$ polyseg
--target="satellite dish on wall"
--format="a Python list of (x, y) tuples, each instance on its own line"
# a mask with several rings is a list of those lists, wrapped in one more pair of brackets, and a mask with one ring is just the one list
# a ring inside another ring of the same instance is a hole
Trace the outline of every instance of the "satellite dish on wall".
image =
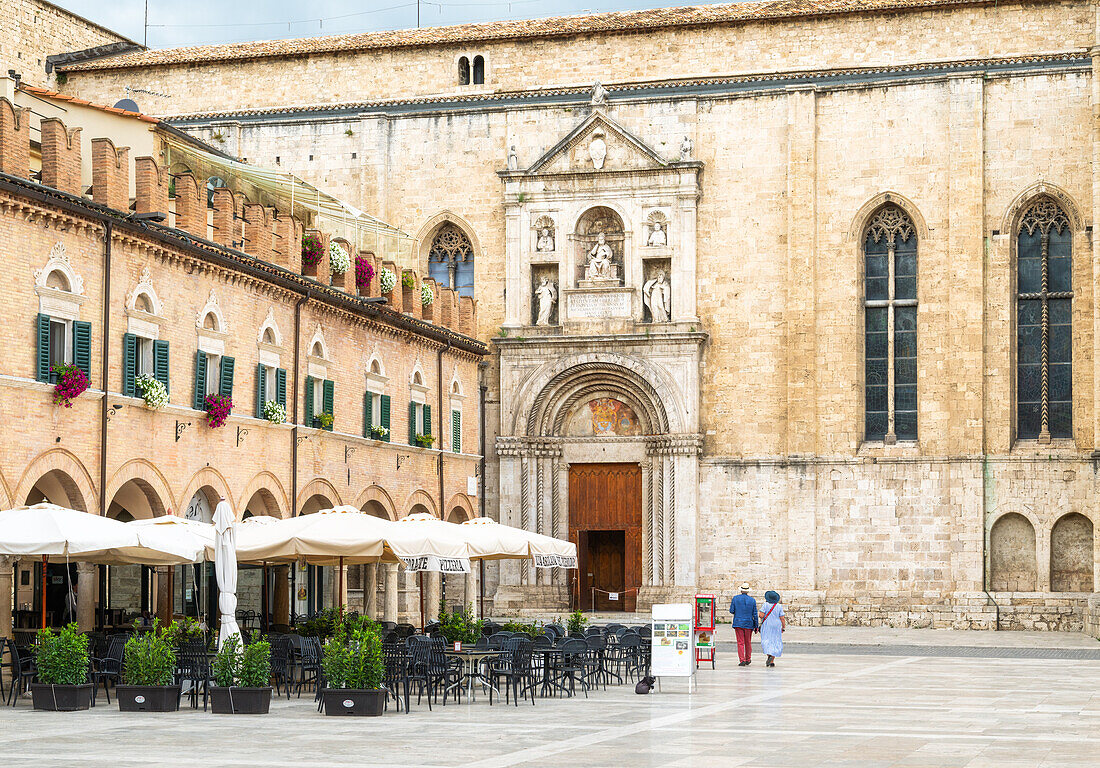
[(123, 99), (114, 104), (114, 108), (135, 112), (141, 112), (136, 102), (129, 98)]

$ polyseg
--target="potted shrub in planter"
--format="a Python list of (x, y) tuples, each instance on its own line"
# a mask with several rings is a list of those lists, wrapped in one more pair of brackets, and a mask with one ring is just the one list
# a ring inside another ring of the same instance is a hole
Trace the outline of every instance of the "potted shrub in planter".
[(123, 652), (122, 683), (117, 688), (117, 699), (120, 711), (129, 712), (143, 711), (160, 712), (178, 711), (181, 687), (173, 682), (176, 663), (176, 655), (167, 630), (159, 628), (159, 620), (155, 620), (151, 631), (136, 634), (127, 641)]
[(213, 672), (215, 685), (210, 689), (213, 714), (268, 714), (272, 697), (270, 658), (271, 648), (267, 640), (258, 639), (242, 648), (239, 636), (229, 637), (215, 658)]
[(379, 716), (383, 714), (388, 693), (382, 686), (384, 663), (382, 644), (377, 625), (364, 618), (349, 617), (336, 624), (334, 637), (324, 645), (322, 667), (328, 686), (322, 691), (325, 713), (333, 716), (346, 715)]
[(36, 659), (38, 671), (38, 682), (31, 684), (33, 706), (36, 710), (59, 711), (87, 710), (90, 705), (94, 687), (88, 680), (89, 664), (88, 640), (75, 623), (71, 623), (56, 633), (48, 629), (39, 630), (37, 638)]

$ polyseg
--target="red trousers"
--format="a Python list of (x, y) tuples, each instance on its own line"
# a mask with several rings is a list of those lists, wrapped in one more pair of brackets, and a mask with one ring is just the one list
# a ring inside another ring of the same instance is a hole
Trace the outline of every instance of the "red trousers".
[(747, 662), (751, 661), (753, 628), (739, 628), (735, 628), (737, 642), (739, 662)]

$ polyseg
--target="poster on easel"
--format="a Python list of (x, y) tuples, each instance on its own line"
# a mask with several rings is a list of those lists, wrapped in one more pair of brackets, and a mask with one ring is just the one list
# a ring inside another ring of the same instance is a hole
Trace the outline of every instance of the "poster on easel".
[(693, 681), (695, 672), (694, 607), (690, 602), (677, 604), (657, 604), (653, 605), (651, 643), (651, 674), (657, 678), (686, 677)]

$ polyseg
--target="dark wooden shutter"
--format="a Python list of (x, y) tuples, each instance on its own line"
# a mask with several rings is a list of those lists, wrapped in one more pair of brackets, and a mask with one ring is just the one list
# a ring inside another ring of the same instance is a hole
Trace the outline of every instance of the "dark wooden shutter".
[(386, 395), (381, 395), (380, 400), (380, 424), (388, 431), (383, 440), (389, 443), (391, 438), (389, 432), (391, 420), (390, 417), (390, 397)]
[(123, 340), (122, 395), (129, 397), (136, 397), (136, 358), (137, 352), (136, 347), (137, 337), (129, 333), (123, 333)]
[(305, 389), (305, 403), (304, 424), (310, 427), (314, 426), (314, 378), (307, 375)]
[(285, 409), (286, 407), (286, 369), (276, 369), (276, 398), (280, 405)]
[[(324, 380), (322, 385), (323, 393), (323, 412), (334, 417), (334, 382), (330, 380)], [(333, 431), (334, 421), (324, 428), (329, 431)]]
[(222, 357), (221, 362), (219, 388), (219, 394), (223, 397), (232, 398), (233, 385), (234, 381), (234, 372), (235, 362), (233, 357)]
[(416, 443), (416, 402), (409, 402), (409, 444), (414, 446)]
[(462, 453), (461, 440), (461, 412), (455, 409), (452, 413), (452, 449), (454, 453)]
[(76, 367), (82, 370), (87, 377), (91, 379), (91, 323), (84, 321), (73, 321), (73, 362)]
[(431, 414), (431, 409), (429, 405), (425, 404), (423, 407), (423, 426), (424, 430), (423, 433), (426, 437), (432, 435)]
[(42, 382), (49, 382), (50, 378), (50, 317), (43, 314), (37, 314), (37, 343), (36, 380)]
[(372, 395), (370, 391), (366, 391), (364, 397), (363, 424), (363, 436), (368, 438), (372, 437), (371, 431), (372, 423)]
[(170, 392), (169, 385), (169, 373), (170, 369), (169, 356), (169, 342), (166, 340), (153, 340), (153, 363), (154, 377), (164, 386), (166, 391)]
[(266, 384), (266, 367), (261, 363), (257, 364), (256, 387), (256, 393), (255, 412), (256, 418), (264, 418), (264, 411)]
[(193, 408), (197, 410), (206, 410), (205, 395), (208, 362), (206, 353), (200, 350), (196, 354)]

